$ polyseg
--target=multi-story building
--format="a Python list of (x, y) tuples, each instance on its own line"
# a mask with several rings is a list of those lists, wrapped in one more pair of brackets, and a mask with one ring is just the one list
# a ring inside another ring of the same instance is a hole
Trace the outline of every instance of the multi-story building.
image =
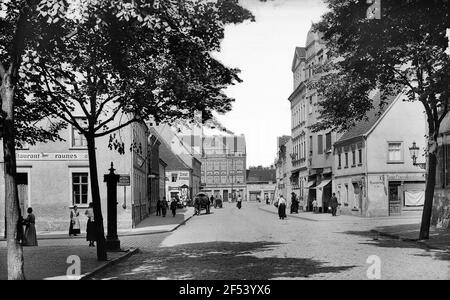
[(293, 91), (289, 98), (291, 106), (291, 125), (292, 147), (292, 153), (290, 153), (292, 160), (292, 178), (291, 180), (293, 192), (297, 194), (297, 196), (304, 199), (308, 199), (309, 192), (308, 185), (308, 157), (309, 151), (307, 151), (308, 147), (308, 138), (310, 134), (307, 126), (308, 122), (308, 115), (309, 105), (306, 97), (307, 87), (305, 83), (306, 57), (306, 49), (298, 46), (295, 50), (292, 66), (293, 80)]
[[(309, 131), (306, 136), (307, 152), (308, 180), (306, 186), (308, 189), (308, 203), (310, 207), (313, 200), (316, 199), (319, 207), (319, 211), (324, 212), (328, 211), (328, 203), (332, 194), (332, 184), (333, 165), (334, 161), (332, 151), (332, 145), (341, 135), (329, 130), (315, 132)], [(317, 104), (322, 100), (313, 86), (313, 83), (317, 81), (321, 75), (321, 71), (320, 66), (326, 62), (327, 58), (327, 51), (325, 44), (321, 38), (321, 34), (316, 32), (311, 28), (307, 36), (306, 46), (304, 83), (306, 86), (305, 98), (307, 110), (306, 115), (306, 126), (311, 126), (315, 124), (319, 121), (320, 114), (317, 108)]]
[(246, 190), (246, 144), (244, 135), (215, 135), (213, 136), (203, 136), (201, 145), (202, 153), (201, 159), (202, 163), (201, 177), (202, 191), (208, 194), (220, 195), (224, 201), (235, 201), (239, 194), (243, 199), (248, 201)]
[(153, 127), (149, 127), (150, 134), (148, 147), (149, 155), (148, 163), (149, 169), (148, 174), (149, 212), (152, 213), (156, 211), (156, 204), (158, 199), (162, 199), (166, 194), (165, 188), (166, 178), (166, 173), (165, 173), (167, 165), (164, 161), (160, 156), (160, 149), (161, 142), (159, 137), (156, 131)]
[[(424, 137), (426, 133), (425, 116), (420, 103), (403, 101), (406, 97), (402, 94), (388, 98), (386, 106), (379, 112), (380, 92), (372, 92), (374, 108), (367, 113), (367, 119), (358, 123), (347, 131), (343, 135), (334, 145), (334, 159), (336, 168), (333, 174), (333, 188), (339, 201), (342, 205), (340, 210), (344, 213), (370, 217), (398, 215), (407, 210), (421, 210), (423, 206), (425, 183), (425, 171), (414, 164), (408, 149), (415, 143), (420, 150), (426, 146)], [(422, 155), (417, 159), (422, 161)]]
[(287, 200), (289, 201), (291, 197), (290, 196), (292, 192), (292, 177), (291, 173), (292, 167), (292, 160), (291, 156), (292, 152), (292, 140), (290, 136), (282, 136), (277, 138), (277, 147), (278, 151), (277, 156), (275, 163), (276, 171), (276, 195), (277, 199), (281, 194)]
[[(59, 134), (66, 141), (61, 141), (28, 145), (16, 151), (17, 167), (17, 181), (22, 215), (28, 207), (32, 207), (36, 216), (36, 226), (38, 231), (68, 231), (70, 209), (75, 205), (79, 208), (80, 214), (84, 217), (84, 211), (92, 200), (88, 155), (86, 139), (77, 129), (70, 125)], [(109, 149), (109, 136), (101, 137), (96, 139), (97, 164), (102, 212), (106, 226), (106, 214), (107, 210), (106, 185), (103, 181), (103, 175), (109, 173), (110, 165), (114, 163), (115, 173), (121, 175), (123, 179), (117, 195), (118, 209), (118, 229), (126, 229), (134, 227), (143, 219), (147, 217), (149, 212), (148, 205), (147, 178), (148, 174), (147, 153), (147, 146), (148, 130), (146, 124), (134, 123), (121, 129), (120, 134), (125, 145), (139, 145), (121, 156), (117, 151)], [(4, 178), (0, 175), (0, 207), (4, 208)], [(4, 209), (0, 209), (0, 232), (4, 227)], [(0, 145), (0, 172), (3, 172), (3, 151)], [(85, 231), (86, 222), (83, 221), (81, 230)], [(82, 125), (84, 120), (80, 116), (79, 121)]]

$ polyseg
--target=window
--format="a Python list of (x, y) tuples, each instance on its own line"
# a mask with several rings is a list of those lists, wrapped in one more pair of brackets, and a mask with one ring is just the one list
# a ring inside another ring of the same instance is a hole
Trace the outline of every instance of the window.
[(342, 160), (341, 153), (339, 153), (338, 156), (338, 168), (339, 170), (342, 166)]
[(331, 133), (327, 133), (326, 136), (326, 152), (327, 152), (331, 151), (332, 143), (331, 137)]
[(318, 135), (318, 154), (323, 154), (323, 137), (322, 135)]
[[(73, 147), (82, 148), (86, 148), (87, 146), (87, 142), (85, 137), (77, 128), (72, 125), (71, 128), (71, 133), (72, 137), (71, 146)], [(79, 124), (82, 128), (86, 128), (87, 126), (87, 122), (86, 118), (77, 118), (77, 120)]]
[(88, 203), (88, 173), (73, 173), (72, 176), (72, 181), (73, 201), (73, 205), (87, 205)]
[(388, 162), (403, 162), (402, 147), (402, 142), (389, 142), (388, 145)]
[(356, 151), (354, 150), (352, 150), (352, 166), (356, 166)]
[(345, 155), (345, 168), (348, 168), (348, 161), (349, 163), (348, 156), (348, 152), (346, 152)]
[(311, 136), (309, 138), (310, 148), (310, 152), (312, 155), (313, 151), (313, 137)]
[(178, 174), (176, 173), (172, 173), (171, 176), (172, 179), (171, 182), (177, 182), (177, 180)]
[(313, 110), (313, 99), (311, 95), (309, 98), (309, 114), (312, 114)]
[(359, 163), (360, 164), (362, 164), (362, 149), (358, 149)]

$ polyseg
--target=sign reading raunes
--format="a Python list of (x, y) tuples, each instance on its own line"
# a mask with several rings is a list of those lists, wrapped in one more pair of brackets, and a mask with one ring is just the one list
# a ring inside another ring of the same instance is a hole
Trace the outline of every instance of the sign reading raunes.
[(28, 161), (59, 161), (80, 160), (88, 160), (88, 154), (86, 153), (16, 153), (16, 158), (17, 160)]

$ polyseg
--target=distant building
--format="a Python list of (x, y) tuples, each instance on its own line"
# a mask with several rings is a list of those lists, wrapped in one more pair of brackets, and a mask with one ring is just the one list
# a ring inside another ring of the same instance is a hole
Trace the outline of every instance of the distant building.
[[(424, 197), (425, 181), (425, 170), (414, 165), (409, 153), (409, 149), (415, 141), (420, 150), (425, 147), (424, 137), (426, 133), (425, 116), (420, 103), (403, 101), (406, 97), (402, 94), (389, 98), (383, 111), (379, 113), (380, 92), (373, 92), (372, 96), (375, 108), (368, 112), (367, 119), (360, 122), (346, 132), (334, 145), (334, 155), (335, 171), (333, 175), (333, 185), (343, 213), (369, 217), (399, 215), (405, 210), (422, 209)], [(426, 160), (419, 156), (418, 160)]]
[(278, 151), (277, 156), (275, 163), (276, 169), (276, 189), (275, 191), (277, 199), (281, 194), (288, 201), (292, 192), (292, 186), (291, 181), (292, 177), (291, 173), (292, 165), (292, 160), (291, 156), (292, 152), (292, 140), (290, 136), (281, 136), (283, 137), (278, 137), (277, 146)]
[(265, 202), (266, 197), (271, 201), (273, 201), (275, 197), (276, 181), (276, 169), (274, 168), (252, 167), (247, 170), (246, 176), (247, 194), (247, 198), (250, 201), (257, 201), (259, 197), (261, 202)]
[(202, 186), (202, 191), (210, 195), (220, 195), (224, 201), (235, 201), (238, 195), (241, 195), (243, 199), (248, 201), (246, 189), (246, 144), (244, 135), (219, 135), (215, 136), (204, 136), (202, 139), (202, 156), (201, 154), (202, 168), (201, 178)]

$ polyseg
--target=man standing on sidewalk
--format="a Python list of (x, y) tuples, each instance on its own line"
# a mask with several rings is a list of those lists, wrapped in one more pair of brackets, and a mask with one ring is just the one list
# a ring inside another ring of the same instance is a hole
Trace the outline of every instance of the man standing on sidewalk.
[(335, 195), (335, 193), (333, 193), (331, 198), (331, 202), (330, 204), (332, 211), (332, 215), (335, 216), (336, 216), (337, 208), (339, 205), (337, 198)]

